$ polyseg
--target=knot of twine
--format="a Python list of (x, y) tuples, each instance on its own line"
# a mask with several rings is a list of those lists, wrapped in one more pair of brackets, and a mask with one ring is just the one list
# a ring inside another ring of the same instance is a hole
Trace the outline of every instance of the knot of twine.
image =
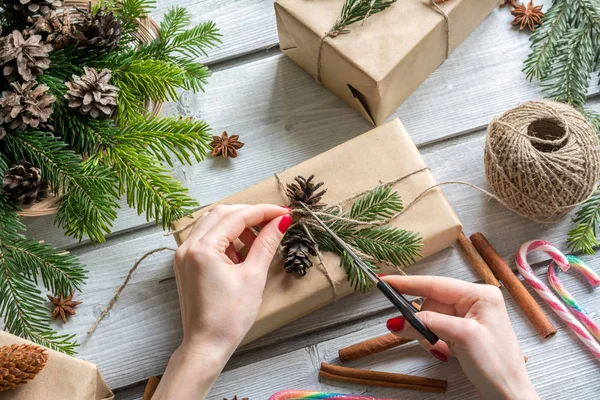
[(488, 127), (484, 157), (486, 180), (506, 206), (518, 214), (537, 222), (555, 222), (581, 203), (588, 199), (595, 189), (600, 169), (599, 143), (596, 131), (583, 114), (571, 106), (553, 101), (546, 100), (527, 102), (505, 113), (491, 121)]
[[(334, 28), (337, 24), (337, 20), (334, 25), (329, 31), (324, 33), (321, 37), (317, 53), (317, 57), (316, 70), (315, 80), (320, 84), (322, 83), (322, 52), (325, 41), (328, 37), (336, 38), (341, 32), (333, 31)], [(442, 3), (449, 0), (430, 0), (431, 7), (442, 16), (445, 22), (446, 40), (446, 44), (445, 59), (447, 59), (449, 55), (450, 51), (450, 32), (449, 15), (436, 3)], [(363, 21), (371, 14), (367, 14)]]

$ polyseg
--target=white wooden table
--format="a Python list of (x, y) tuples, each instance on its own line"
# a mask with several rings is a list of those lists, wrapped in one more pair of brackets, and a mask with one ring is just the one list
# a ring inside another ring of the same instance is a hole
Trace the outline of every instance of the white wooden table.
[[(216, 134), (224, 130), (240, 135), (246, 144), (237, 160), (209, 159), (193, 167), (176, 165), (175, 172), (203, 206), (236, 192), (371, 129), (369, 124), (279, 52), (272, 0), (162, 0), (153, 15), (158, 20), (170, 5), (180, 3), (193, 13), (193, 23), (212, 18), (224, 34), (224, 44), (206, 60), (214, 72), (205, 94), (184, 93), (179, 103), (168, 106), (166, 113), (179, 113), (205, 119)], [(27, 221), (30, 236), (70, 249), (87, 265), (90, 277), (79, 298), (83, 303), (63, 331), (79, 336), (79, 357), (96, 363), (119, 399), (140, 399), (148, 376), (161, 374), (182, 335), (175, 282), (157, 283), (172, 274), (173, 253), (159, 253), (149, 258), (138, 270), (117, 304), (92, 337), (84, 334), (118, 287), (137, 258), (153, 248), (174, 245), (173, 237), (165, 237), (161, 230), (124, 206), (108, 241), (100, 246), (74, 242), (52, 226), (51, 217)], [(529, 50), (527, 34), (511, 28), (509, 11), (497, 10), (440, 66), (392, 116), (401, 118), (437, 180), (464, 180), (486, 188), (483, 169), (483, 145), (486, 125), (493, 116), (524, 101), (543, 97), (537, 83), (528, 83), (520, 69)], [(408, 345), (352, 363), (352, 366), (434, 377), (449, 380), (448, 392), (444, 395), (320, 382), (316, 375), (321, 361), (335, 362), (339, 348), (386, 332), (385, 321), (396, 313), (379, 292), (365, 295), (355, 294), (287, 326), (237, 351), (212, 391), (209, 399), (232, 398), (235, 394), (255, 400), (264, 400), (280, 389), (295, 388), (365, 393), (403, 399), (475, 399), (479, 397), (454, 358), (447, 364), (439, 362), (415, 345)], [(598, 362), (550, 310), (543, 307), (560, 331), (553, 339), (542, 340), (504, 290), (511, 319), (522, 346), (534, 384), (544, 399), (597, 399), (600, 380)], [(481, 230), (512, 265), (517, 247), (526, 240), (543, 237), (564, 250), (568, 219), (554, 226), (537, 225), (523, 219), (467, 187), (450, 187), (443, 189), (463, 223), (466, 234)], [(432, 274), (474, 281), (480, 281), (457, 248), (451, 248), (408, 269), (410, 274)], [(597, 321), (600, 310), (600, 293), (594, 294), (580, 279), (569, 278), (569, 289)], [(545, 275), (547, 262), (536, 263), (538, 274)], [(590, 258), (591, 266), (600, 271), (600, 259)], [(591, 98), (590, 107), (600, 110), (600, 105)], [(589, 94), (596, 94), (599, 87), (594, 86)], [(551, 1), (544, 0), (546, 10)]]

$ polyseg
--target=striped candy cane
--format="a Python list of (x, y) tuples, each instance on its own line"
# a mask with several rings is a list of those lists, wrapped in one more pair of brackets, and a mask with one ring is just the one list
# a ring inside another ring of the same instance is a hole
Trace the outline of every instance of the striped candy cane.
[(285, 390), (277, 393), (271, 396), (268, 400), (288, 400), (311, 399), (318, 399), (341, 400), (394, 400), (390, 399), (377, 398), (369, 396), (365, 396), (346, 394), (342, 394), (319, 392), (300, 390)]
[[(556, 294), (565, 304), (569, 309), (598, 341), (600, 341), (600, 327), (578, 303), (575, 299), (567, 290), (562, 283), (559, 278), (556, 264), (552, 261), (548, 270), (548, 278), (551, 287)], [(571, 255), (566, 255), (567, 259), (571, 269), (575, 270), (583, 275), (593, 288), (597, 287), (600, 283), (600, 278), (583, 260)]]
[(527, 257), (528, 253), (536, 250), (543, 251), (551, 257), (561, 270), (565, 271), (569, 269), (569, 263), (566, 257), (557, 249), (545, 241), (539, 240), (525, 242), (520, 248), (516, 257), (516, 263), (520, 273), (526, 281), (546, 302), (553, 310), (590, 350), (596, 358), (600, 360), (600, 345), (577, 319), (570, 313), (568, 309), (535, 274), (527, 262)]

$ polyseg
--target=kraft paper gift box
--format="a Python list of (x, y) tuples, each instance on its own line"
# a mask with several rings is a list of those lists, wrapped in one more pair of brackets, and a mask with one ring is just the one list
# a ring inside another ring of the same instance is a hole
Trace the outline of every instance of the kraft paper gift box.
[[(349, 198), (358, 193), (375, 188), (383, 182), (411, 175), (392, 185), (406, 205), (436, 183), (430, 172), (400, 121), (396, 119), (279, 174), (283, 183), (292, 182), (295, 176), (300, 175), (307, 177), (314, 174), (316, 182), (323, 181), (328, 191), (321, 201), (327, 204), (334, 204)], [(270, 267), (262, 304), (257, 321), (244, 340), (245, 344), (333, 302), (334, 298), (332, 286), (315, 261), (304, 277), (285, 272), (282, 261), (278, 255)], [(441, 190), (436, 187), (426, 193), (422, 198), (389, 224), (419, 233), (423, 241), (422, 257), (427, 257), (453, 244), (461, 230), (461, 224)], [(289, 202), (274, 176), (217, 203), (236, 204), (247, 204), (269, 203), (286, 206)], [(336, 254), (324, 252), (323, 257), (325, 266), (336, 285), (339, 298), (354, 292), (347, 280), (344, 270), (339, 266), (339, 258)], [(173, 224), (174, 229), (186, 228), (175, 235), (179, 245), (187, 239), (193, 219), (185, 218)], [(396, 273), (394, 267), (381, 266), (384, 273)], [(213, 206), (196, 211), (193, 216), (198, 217)]]
[[(114, 396), (101, 375), (96, 365), (53, 350), (48, 349), (48, 362), (39, 374), (32, 380), (16, 389), (0, 392), (0, 400), (113, 400)], [(0, 346), (16, 344), (33, 343), (0, 330)]]
[(350, 33), (324, 38), (321, 48), (321, 42), (340, 16), (345, 0), (276, 0), (275, 8), (280, 46), (281, 50), (304, 70), (316, 79), (320, 75), (320, 83), (357, 111), (374, 125), (381, 125), (398, 107), (489, 14), (498, 4), (500, 0), (449, 0), (438, 5), (439, 10), (428, 0), (399, 0), (383, 11), (372, 15), (365, 20), (348, 26)]

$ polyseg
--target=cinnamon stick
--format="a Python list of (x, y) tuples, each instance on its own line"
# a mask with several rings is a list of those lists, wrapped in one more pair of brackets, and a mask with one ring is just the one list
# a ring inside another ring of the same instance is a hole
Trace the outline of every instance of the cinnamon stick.
[(143, 400), (151, 400), (151, 399), (155, 392), (160, 382), (158, 378), (154, 376), (151, 376), (148, 381), (147, 385), (145, 388), (143, 396)]
[(477, 250), (481, 255), (515, 300), (542, 337), (546, 338), (554, 335), (557, 331), (538, 304), (512, 270), (504, 261), (487, 240), (483, 234), (476, 233), (470, 236), (471, 241)]
[(391, 333), (390, 333), (360, 342), (339, 350), (339, 358), (341, 362), (346, 362), (358, 359), (363, 357), (382, 352), (412, 341), (411, 339), (402, 338)]
[(471, 242), (464, 234), (461, 230), (458, 238), (458, 242), (460, 246), (466, 255), (472, 267), (476, 270), (479, 275), (486, 283), (497, 287), (501, 286), (499, 282), (490, 268), (486, 262), (478, 252), (474, 245)]
[(375, 386), (410, 389), (430, 392), (445, 393), (447, 386), (447, 381), (409, 375), (367, 370), (332, 365), (322, 362), (319, 376), (325, 378), (338, 381), (364, 385)]

